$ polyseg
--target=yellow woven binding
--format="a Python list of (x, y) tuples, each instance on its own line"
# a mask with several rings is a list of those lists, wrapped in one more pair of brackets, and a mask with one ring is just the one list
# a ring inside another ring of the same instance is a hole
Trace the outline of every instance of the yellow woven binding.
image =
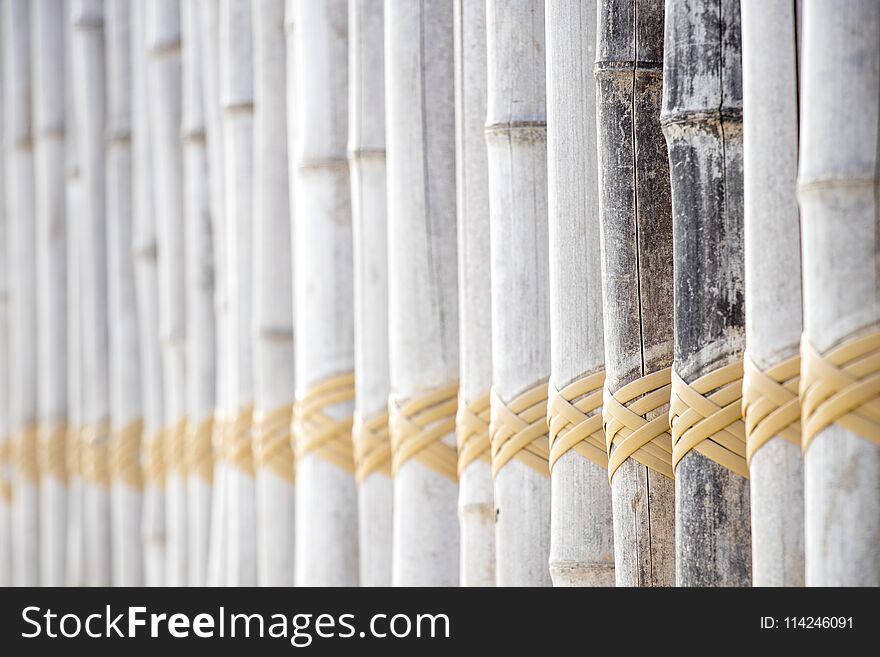
[(9, 504), (12, 499), (12, 488), (11, 477), (8, 470), (12, 464), (11, 440), (5, 436), (0, 442), (0, 497), (5, 503)]
[(224, 459), (227, 464), (249, 476), (254, 477), (254, 468), (252, 436), (253, 407), (247, 407), (240, 410), (237, 416), (230, 421), (225, 422), (223, 426), (225, 432), (223, 440), (224, 448)]
[(56, 425), (50, 430), (41, 429), (38, 441), (38, 465), (41, 476), (48, 477), (62, 483), (67, 483), (67, 442), (68, 428), (66, 424), (62, 423)]
[(164, 449), (165, 469), (166, 475), (172, 473), (184, 479), (187, 473), (186, 469), (187, 463), (186, 454), (187, 418), (180, 418), (177, 422), (166, 429), (164, 436)]
[(476, 460), (481, 460), (491, 464), (491, 445), (489, 441), (491, 413), (491, 398), (488, 391), (468, 403), (460, 399), (456, 419), (456, 427), (458, 454), (458, 463), (457, 470), (459, 477), (467, 467)]
[(82, 477), (86, 482), (103, 487), (110, 487), (109, 447), (111, 430), (108, 422), (104, 421), (97, 424), (84, 427), (81, 432), (82, 448)]
[(671, 368), (665, 368), (641, 377), (623, 386), (612, 394), (606, 387), (604, 394), (603, 412), (609, 461), (608, 467), (610, 483), (615, 472), (628, 458), (632, 458), (639, 463), (666, 477), (673, 478), (672, 459), (672, 440), (669, 430), (669, 415), (664, 413), (650, 420), (645, 418), (669, 404), (671, 391)]
[(355, 473), (357, 481), (361, 482), (374, 473), (380, 473), (391, 477), (391, 449), (388, 413), (381, 413), (365, 420), (355, 416), (352, 432), (352, 437), (356, 467)]
[(741, 476), (748, 478), (748, 469), (745, 457), (745, 426), (742, 420), (742, 390), (743, 362), (740, 360), (701, 376), (689, 385), (673, 371), (670, 411), (670, 424), (672, 428), (672, 469), (692, 449)]
[(821, 355), (810, 343), (805, 334), (801, 342), (802, 376), (800, 393), (803, 421), (803, 449), (805, 453), (814, 438), (827, 427), (836, 425), (880, 446), (880, 331), (868, 335), (846, 341)]
[(294, 457), (291, 441), (291, 423), (293, 415), (293, 403), (286, 403), (267, 413), (259, 413), (254, 420), (254, 456), (258, 469), (264, 469), (271, 472), (277, 477), (293, 485), (295, 476)]
[(37, 428), (30, 425), (14, 436), (11, 446), (15, 478), (23, 480), (33, 484), (37, 483), (39, 478)]
[(437, 473), (453, 481), (457, 481), (457, 450), (443, 442), (444, 438), (454, 433), (458, 390), (457, 383), (404, 401), (392, 399), (389, 403), (390, 407), (390, 428), (393, 472), (397, 472), (407, 461), (413, 459)]
[(145, 484), (151, 484), (160, 489), (164, 487), (165, 483), (164, 438), (166, 432), (159, 430), (149, 439), (144, 440), (142, 444), (143, 456), (143, 475)]
[(546, 419), (549, 430), (549, 466), (551, 470), (560, 457), (572, 449), (602, 468), (606, 468), (608, 462), (605, 445), (605, 438), (602, 428), (602, 389), (606, 373), (602, 370), (579, 379), (559, 390), (552, 381), (548, 385), (549, 396)]
[(490, 432), (493, 478), (497, 475), (505, 465), (515, 458), (544, 476), (550, 476), (548, 427), (546, 418), (548, 386), (546, 382), (542, 382), (521, 394), (508, 403), (504, 403), (494, 390), (492, 394)]
[(209, 416), (198, 422), (189, 422), (187, 426), (187, 437), (186, 452), (187, 470), (190, 476), (196, 476), (209, 485), (213, 481), (214, 463), (214, 451), (213, 442), (214, 420)]
[(143, 484), (143, 476), (140, 458), (141, 441), (143, 430), (143, 423), (140, 419), (131, 422), (124, 427), (116, 430), (110, 444), (110, 465), (112, 480), (116, 483), (122, 483), (134, 489), (140, 489)]
[(742, 413), (745, 420), (746, 444), (746, 457), (749, 465), (754, 454), (771, 439), (778, 436), (795, 445), (801, 445), (800, 405), (798, 395), (798, 389), (800, 376), (800, 356), (795, 356), (776, 364), (765, 371), (760, 370), (748, 356), (744, 360)]
[(337, 420), (332, 418), (326, 413), (327, 409), (339, 404), (344, 404), (354, 401), (354, 373), (346, 373), (326, 379), (315, 385), (297, 400), (294, 410), (293, 431), (296, 456), (297, 461), (310, 453), (314, 453), (324, 459), (349, 472), (354, 473), (354, 459), (351, 435), (353, 422), (352, 416), (347, 412), (344, 418)]

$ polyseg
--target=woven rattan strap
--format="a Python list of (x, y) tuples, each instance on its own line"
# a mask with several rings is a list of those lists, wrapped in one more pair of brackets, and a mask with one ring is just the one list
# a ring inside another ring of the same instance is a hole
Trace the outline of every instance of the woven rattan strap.
[(392, 399), (389, 403), (391, 412), (389, 421), (390, 427), (393, 471), (397, 472), (406, 462), (413, 459), (437, 473), (453, 481), (457, 481), (457, 456), (456, 449), (446, 444), (443, 439), (455, 432), (458, 385), (454, 384), (404, 401)]
[(800, 394), (803, 420), (803, 448), (805, 452), (818, 434), (831, 425), (838, 426), (880, 446), (880, 331), (869, 335), (849, 340), (827, 351), (824, 355), (819, 353), (804, 335), (801, 343), (802, 375)]
[(544, 476), (550, 476), (548, 427), (546, 419), (548, 386), (546, 382), (539, 383), (506, 404), (493, 390), (491, 408), (490, 435), (493, 477), (497, 475), (512, 459), (516, 459)]
[(187, 470), (190, 476), (196, 476), (206, 483), (212, 483), (214, 468), (214, 455), (213, 438), (214, 422), (213, 417), (209, 416), (198, 422), (189, 422), (187, 428), (187, 437), (186, 452)]
[(89, 425), (83, 428), (81, 433), (82, 447), (82, 477), (86, 482), (103, 487), (110, 487), (109, 449), (111, 430), (109, 423), (105, 421), (94, 425)]
[(664, 476), (672, 478), (672, 440), (669, 430), (669, 414), (664, 412), (651, 419), (645, 419), (650, 415), (655, 415), (669, 404), (671, 391), (671, 368), (666, 368), (641, 377), (621, 387), (613, 394), (606, 388), (604, 395), (603, 415), (605, 424), (606, 444), (609, 456), (609, 482), (618, 468), (630, 458)]
[(744, 364), (742, 412), (745, 421), (746, 443), (746, 457), (749, 465), (754, 454), (774, 437), (780, 437), (795, 445), (801, 445), (800, 405), (798, 395), (798, 388), (800, 376), (800, 356), (795, 356), (774, 365), (765, 371), (758, 368), (747, 355)]
[(66, 465), (69, 478), (79, 478), (82, 473), (82, 452), (81, 431), (79, 427), (68, 425), (67, 429), (66, 446)]
[(292, 484), (295, 477), (294, 457), (291, 439), (291, 425), (293, 414), (293, 403), (286, 403), (267, 413), (258, 413), (254, 420), (254, 455), (256, 463), (258, 469), (268, 471), (280, 479)]
[(38, 434), (35, 426), (28, 426), (13, 437), (11, 445), (14, 470), (16, 480), (22, 480), (34, 484), (38, 482), (39, 478), (38, 451)]
[(12, 498), (12, 485), (9, 470), (12, 464), (12, 455), (11, 442), (9, 438), (4, 437), (0, 442), (0, 498), (7, 504), (11, 502)]
[(254, 469), (252, 435), (252, 429), (253, 407), (247, 407), (239, 411), (238, 415), (224, 424), (223, 450), (225, 462), (240, 472), (252, 477), (254, 476)]
[(38, 447), (38, 467), (42, 477), (49, 477), (61, 483), (67, 483), (67, 442), (68, 428), (66, 424), (60, 423), (48, 430), (42, 429), (39, 434)]
[(557, 461), (569, 450), (573, 450), (602, 468), (606, 468), (608, 462), (602, 425), (602, 389), (606, 373), (602, 370), (579, 379), (559, 390), (552, 381), (548, 385), (547, 424), (549, 428), (549, 466), (551, 471)]
[(458, 470), (459, 477), (471, 463), (481, 460), (491, 464), (491, 446), (489, 438), (491, 414), (491, 397), (488, 391), (469, 402), (459, 401), (456, 419), (456, 427), (458, 454)]
[(187, 471), (186, 447), (187, 429), (187, 422), (186, 418), (180, 418), (177, 422), (166, 429), (165, 435), (164, 448), (165, 466), (166, 474), (174, 474), (182, 478), (186, 477)]
[[(315, 385), (302, 396), (298, 397), (294, 410), (293, 431), (296, 457), (297, 461), (310, 454), (314, 454), (349, 472), (354, 473), (354, 459), (351, 435), (353, 420), (349, 407), (355, 396), (354, 373), (346, 373), (323, 380)], [(327, 411), (337, 405), (344, 405), (346, 415), (341, 419), (333, 419)]]
[(143, 484), (143, 475), (140, 457), (141, 442), (143, 431), (143, 423), (141, 419), (128, 423), (125, 427), (116, 430), (110, 444), (110, 464), (111, 476), (114, 483), (121, 483), (135, 489), (140, 489)]
[(164, 442), (165, 431), (159, 430), (151, 438), (144, 440), (142, 445), (143, 457), (143, 467), (144, 483), (152, 485), (160, 489), (164, 487), (165, 483)]
[(390, 477), (392, 471), (391, 466), (391, 450), (388, 413), (381, 413), (363, 421), (356, 415), (352, 431), (352, 436), (356, 469), (355, 473), (357, 481), (361, 482), (374, 473), (380, 473)]
[(741, 360), (707, 373), (688, 384), (673, 371), (670, 411), (670, 424), (672, 428), (672, 466), (673, 470), (684, 456), (693, 449), (740, 476), (749, 477), (745, 456), (745, 428), (742, 418), (742, 387), (743, 365)]

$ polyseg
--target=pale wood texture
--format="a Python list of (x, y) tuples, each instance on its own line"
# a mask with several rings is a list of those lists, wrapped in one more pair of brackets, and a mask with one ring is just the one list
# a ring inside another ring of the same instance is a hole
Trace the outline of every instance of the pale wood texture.
[[(796, 193), (798, 145), (797, 1), (742, 2), (743, 80), (744, 142), (744, 205), (746, 336), (747, 354), (762, 371), (797, 354), (802, 330), (800, 225)], [(799, 446), (776, 437), (753, 455), (750, 466), (753, 585), (758, 586), (804, 586), (804, 504), (803, 457)]]
[[(548, 2), (546, 20), (547, 44), (548, 190), (550, 263), (549, 298), (552, 381), (558, 388), (601, 369), (604, 364), (599, 216), (596, 121), (596, 85), (592, 70), (595, 58), (597, 10), (595, 1), (582, 2)], [(611, 497), (606, 471), (572, 450), (555, 463), (552, 479), (550, 570), (555, 586), (611, 586), (614, 581), (614, 564)]]
[[(487, 98), (485, 3), (456, 0), (454, 9), (457, 203), (460, 370), (459, 404), (472, 402), (489, 391), (492, 381), (489, 196), (487, 152), (484, 131)], [(495, 516), (493, 483), (490, 463), (477, 459), (460, 473), (458, 509), (461, 536), (460, 553), (460, 585), (465, 586), (495, 586)]]
[[(253, 304), (255, 417), (270, 413), (283, 406), (291, 407), (294, 400), (294, 351), (290, 208), (288, 185), (287, 110), (285, 27), (285, 0), (269, 0), (254, 4), (254, 128), (255, 134), (254, 281)], [(262, 586), (292, 586), (294, 582), (294, 486), (267, 467), (257, 471), (258, 543), (259, 548), (258, 581)]]
[[(351, 180), (354, 278), (354, 319), (356, 392), (355, 417), (367, 421), (386, 412), (390, 387), (388, 359), (388, 300), (385, 153), (384, 0), (349, 0), (349, 120), (348, 151)], [(360, 482), (358, 491), (359, 581), (362, 586), (389, 586), (391, 582), (392, 550), (392, 479), (386, 474), (377, 471)]]
[[(386, 138), (388, 203), (389, 356), (391, 396), (402, 401), (451, 384), (458, 379), (458, 325), (456, 208), (455, 197), (453, 6), (446, 0), (387, 0), (385, 7)], [(457, 514), (458, 484), (411, 459), (395, 473), (392, 583), (404, 586), (438, 585), (453, 586), (459, 583), (459, 532)], [(450, 447), (456, 443), (452, 433), (443, 439)]]
[[(669, 152), (672, 196), (675, 272), (675, 372), (688, 383), (711, 371), (741, 359), (745, 342), (743, 283), (742, 93), (739, 4), (736, 0), (724, 0), (711, 6), (695, 0), (666, 0), (663, 106), (661, 118)], [(751, 547), (748, 481), (694, 450), (681, 459), (676, 469), (676, 584), (683, 586), (748, 586), (751, 581)]]
[[(546, 382), (550, 373), (550, 350), (548, 232), (547, 197), (544, 20), (544, 3), (540, 0), (519, 0), (508, 2), (489, 0), (486, 6), (487, 46), (487, 101), (486, 132), (490, 210), (492, 312), (493, 390), (505, 404), (534, 386)], [(496, 475), (494, 488), (496, 515), (496, 579), (499, 586), (538, 586), (551, 584), (548, 560), (550, 549), (550, 478), (513, 459)]]
[[(804, 335), (820, 353), (849, 338), (876, 331), (880, 322), (880, 305), (878, 279), (878, 145), (880, 117), (880, 5), (870, 0), (838, 2), (804, 3), (802, 76), (803, 84), (799, 194), (803, 219)], [(880, 446), (837, 426), (830, 426), (815, 437), (807, 452), (805, 463), (805, 546), (806, 584), (810, 586), (880, 586), (880, 509)]]
[[(663, 32), (663, 0), (610, 0), (600, 3), (596, 59), (598, 152), (602, 243), (602, 278), (604, 301), (606, 388), (612, 393), (636, 379), (671, 366), (673, 357), (673, 242), (667, 150), (659, 121), (662, 92)], [(616, 583), (620, 586), (672, 586), (675, 580), (674, 539), (674, 481), (630, 458), (617, 469), (611, 482), (614, 534)], [(647, 420), (668, 413), (668, 405), (652, 413)]]

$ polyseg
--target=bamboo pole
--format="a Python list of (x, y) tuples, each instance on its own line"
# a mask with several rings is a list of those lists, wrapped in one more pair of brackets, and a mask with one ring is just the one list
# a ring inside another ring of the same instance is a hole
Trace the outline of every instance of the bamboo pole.
[[(743, 77), (743, 113), (749, 117), (744, 126), (744, 247), (747, 356), (758, 369), (765, 372), (798, 354), (802, 325), (800, 225), (796, 194), (798, 131), (797, 13), (795, 0), (776, 0), (768, 3), (742, 3)], [(803, 458), (796, 430), (791, 441), (772, 439), (752, 454), (750, 462), (753, 583), (757, 586), (804, 586), (804, 515)]]
[(133, 245), (140, 343), (141, 379), (144, 425), (142, 451), (144, 466), (144, 488), (143, 531), (145, 566), (145, 585), (160, 586), (165, 583), (165, 485), (163, 448), (164, 404), (161, 348), (159, 338), (159, 283), (156, 226), (153, 192), (153, 147), (149, 116), (150, 95), (147, 90), (146, 3), (134, 3), (132, 17), (132, 142), (134, 186), (133, 231)]
[(30, 3), (24, 0), (6, 0), (3, 6), (4, 87), (5, 117), (6, 196), (9, 215), (7, 257), (10, 303), (9, 421), (12, 439), (13, 477), (12, 529), (13, 543), (13, 582), (20, 586), (37, 586), (40, 582), (39, 504), (39, 485), (36, 459), (37, 377), (35, 236), (35, 202), (31, 102), (30, 29), (32, 19)]
[[(545, 456), (530, 464), (522, 460), (525, 450), (506, 462), (499, 460), (503, 424), (496, 423), (505, 407), (515, 414), (518, 396), (546, 383), (550, 372), (550, 334), (548, 288), (548, 246), (544, 29), (544, 4), (541, 0), (489, 1), (486, 6), (487, 42), (487, 114), (485, 131), (488, 157), (491, 245), (492, 327), (493, 362), (492, 443), (496, 517), (497, 585), (502, 586), (531, 586), (550, 585), (548, 562), (550, 538), (550, 478)], [(536, 415), (544, 421), (546, 401)], [(529, 424), (538, 418), (520, 419)]]
[(384, 20), (383, 0), (349, 0), (349, 118), (348, 151), (351, 185), (354, 255), (355, 415), (355, 439), (363, 444), (363, 453), (355, 442), (358, 473), (358, 513), (360, 582), (361, 586), (387, 586), (391, 585), (392, 485), (389, 469), (368, 469), (367, 435), (379, 435), (382, 443), (371, 448), (375, 450), (389, 450), (387, 431), (387, 403), (389, 390), (388, 347), (387, 209), (385, 175)]
[[(296, 536), (295, 579), (298, 586), (319, 585), (352, 586), (358, 583), (357, 500), (350, 435), (354, 390), (340, 382), (337, 396), (328, 396), (326, 403), (315, 393), (323, 383), (349, 376), (354, 367), (352, 230), (348, 166), (346, 156), (348, 117), (348, 12), (346, 0), (330, 0), (324, 3), (297, 0), (294, 4), (297, 100), (295, 117), (294, 258), (297, 410), (294, 427), (297, 457)], [(338, 458), (329, 455), (330, 447), (306, 447), (320, 424), (339, 423)], [(311, 399), (317, 399), (315, 412), (307, 410)]]
[(213, 451), (211, 443), (216, 392), (216, 360), (214, 298), (214, 248), (215, 244), (210, 201), (208, 152), (206, 142), (206, 115), (204, 93), (200, 14), (201, 4), (196, 0), (184, 0), (181, 4), (182, 73), (184, 189), (186, 332), (186, 404), (188, 421), (186, 458), (188, 522), (188, 583), (192, 586), (206, 585), (210, 543), (213, 476)]
[[(583, 2), (548, 2), (546, 15), (547, 67), (547, 156), (548, 160), (550, 357), (552, 377), (549, 386), (561, 390), (581, 380), (601, 382), (604, 363), (598, 190), (596, 118), (596, 86), (594, 76), (583, 72), (592, 69), (596, 50), (597, 7), (595, 1)], [(581, 440), (566, 451), (555, 452), (551, 478), (550, 574), (555, 586), (613, 585), (614, 575), (611, 497), (601, 451)], [(597, 423), (601, 408), (589, 408), (583, 422)], [(577, 404), (581, 393), (570, 400)]]
[[(725, 0), (711, 6), (689, 0), (668, 0), (666, 7), (662, 124), (669, 152), (674, 234), (675, 348), (673, 374), (673, 406), (676, 399), (676, 376), (682, 382), (680, 388), (701, 395), (725, 389), (736, 400), (741, 387), (737, 375), (745, 341), (743, 291), (742, 198), (742, 123), (739, 1)], [(683, 586), (745, 586), (751, 583), (749, 493), (741, 421), (727, 423), (723, 437), (733, 449), (719, 447), (710, 439), (701, 441), (696, 448), (684, 452), (689, 437), (677, 442), (679, 431), (673, 416), (673, 466), (675, 470), (677, 584)], [(718, 381), (697, 380), (715, 371)], [(696, 418), (687, 410), (682, 425)], [(726, 460), (735, 471), (712, 459)], [(690, 385), (716, 388), (698, 390)]]
[[(7, 157), (4, 146), (0, 159), (0, 242), (3, 246), (0, 250), (0, 586), (8, 587), (13, 585), (12, 514), (12, 472), (10, 436), (9, 394), (10, 386), (9, 370), (11, 361), (9, 324), (10, 320), (10, 310), (8, 268), (8, 226), (9, 220), (6, 202), (6, 163)], [(0, 133), (5, 141), (5, 103), (0, 101)], [(6, 11), (0, 11), (0, 34), (5, 34), (4, 28)], [(3, 64), (6, 55), (5, 48), (0, 47), (0, 71), (5, 71)], [(0, 82), (0, 86), (4, 86), (6, 82)]]
[[(673, 586), (675, 581), (674, 536), (674, 482), (670, 465), (671, 439), (663, 419), (668, 415), (669, 387), (668, 369), (673, 359), (673, 240), (667, 151), (659, 120), (662, 99), (663, 3), (643, 0), (612, 0), (600, 3), (596, 63), (597, 114), (602, 248), (602, 287), (604, 303), (606, 390), (630, 410), (647, 398), (639, 396), (620, 397), (625, 385), (657, 379), (648, 389), (662, 396), (645, 411), (634, 413), (649, 422), (661, 417), (660, 435), (621, 462), (613, 458), (610, 464), (615, 556), (615, 578), (618, 586)], [(604, 420), (617, 449), (629, 454), (632, 448), (624, 442), (627, 436), (613, 433), (620, 425), (606, 405)]]
[[(878, 126), (880, 122), (880, 5), (869, 0), (838, 2), (804, 3), (803, 29), (802, 146), (798, 186), (803, 222), (804, 319), (802, 383), (810, 387), (808, 349), (823, 355), (841, 342), (876, 333), (880, 319), (877, 275), (878, 229)], [(850, 415), (841, 416), (809, 440), (814, 417), (808, 411), (808, 396), (802, 399), (805, 450), (805, 545), (806, 585), (811, 586), (880, 586), (880, 520), (878, 488), (880, 444), (841, 426)], [(856, 407), (852, 412), (864, 414), (868, 424), (877, 423), (873, 410)], [(862, 403), (876, 409), (876, 392)], [(863, 381), (876, 380), (876, 371)]]
[[(385, 7), (386, 136), (388, 205), (389, 357), (392, 411), (433, 392), (453, 401), (458, 373), (458, 318), (454, 140), (453, 5), (445, 0), (426, 0), (418, 4), (405, 0), (387, 0)], [(451, 478), (423, 464), (417, 457), (395, 464), (393, 511), (392, 584), (403, 586), (453, 586), (459, 583), (459, 534), (457, 512), (458, 487), (453, 472)], [(443, 406), (445, 424), (450, 430), (430, 449), (454, 462), (454, 423)], [(392, 445), (396, 438), (392, 421)]]
[(251, 441), (251, 417), (254, 398), (251, 317), (252, 276), (253, 164), (253, 107), (252, 4), (245, 0), (222, 0), (219, 28), (220, 90), (223, 116), (225, 171), (225, 201), (226, 277), (230, 319), (229, 349), (231, 353), (229, 373), (231, 389), (225, 414), (227, 423), (227, 458), (230, 462), (226, 485), (227, 525), (225, 583), (232, 586), (254, 586), (257, 581), (256, 510)]
[(80, 234), (82, 306), (83, 382), (83, 452), (85, 552), (85, 582), (89, 585), (107, 585), (111, 583), (112, 563), (108, 447), (110, 428), (109, 352), (105, 172), (105, 75), (103, 3), (89, 0), (74, 1), (72, 16), (73, 28), (72, 38), (75, 110), (82, 183), (80, 200), (82, 227)]
[(294, 466), (290, 432), (294, 390), (293, 304), (287, 136), (285, 18), (285, 0), (270, 0), (254, 4), (254, 138), (255, 144), (254, 269), (254, 345), (255, 441), (259, 556), (257, 581), (264, 586), (292, 586), (294, 582)]
[(495, 516), (493, 486), (488, 446), (487, 401), (492, 379), (491, 304), (489, 228), (488, 169), (484, 131), (486, 103), (486, 29), (485, 4), (458, 0), (455, 4), (454, 21), (458, 260), (460, 373), (458, 436), (467, 436), (473, 431), (466, 419), (480, 418), (478, 433), (468, 439), (483, 441), (484, 453), (462, 467), (463, 450), (459, 450), (459, 486), (458, 513), (460, 528), (460, 585), (465, 586), (495, 586)]
[(36, 236), (38, 398), (40, 489), (40, 534), (41, 580), (44, 585), (59, 586), (65, 584), (67, 499), (67, 479), (65, 445), (67, 430), (66, 315), (66, 249), (64, 187), (65, 164), (64, 28), (66, 19), (63, 0), (40, 0), (33, 4), (32, 54), (33, 92), (32, 118), (34, 131)]

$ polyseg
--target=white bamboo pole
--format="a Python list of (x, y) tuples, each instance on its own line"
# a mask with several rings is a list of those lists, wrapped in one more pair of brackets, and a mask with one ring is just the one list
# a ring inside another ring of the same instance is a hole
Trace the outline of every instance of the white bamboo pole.
[[(6, 203), (6, 153), (4, 147), (0, 153), (0, 246), (0, 308), (0, 586), (7, 587), (13, 585), (12, 532), (11, 520), (12, 508), (12, 485), (9, 402), (10, 335), (9, 331), (10, 311), (8, 279), (8, 213)], [(0, 134), (5, 142), (4, 103), (0, 101)], [(0, 47), (0, 71), (4, 71), (5, 48)], [(0, 34), (5, 34), (3, 27), (6, 12), (0, 10)]]
[(214, 295), (214, 238), (209, 193), (208, 153), (206, 142), (206, 117), (204, 97), (200, 14), (201, 6), (198, 0), (184, 0), (181, 4), (182, 73), (184, 185), (184, 203), (186, 282), (185, 286), (187, 343), (186, 348), (187, 465), (188, 583), (192, 586), (206, 585), (211, 532), (212, 491), (214, 470), (212, 445), (213, 415), (216, 396), (216, 361)]
[(37, 586), (40, 582), (39, 512), (39, 488), (37, 462), (37, 375), (35, 236), (35, 202), (31, 105), (30, 26), (32, 20), (30, 3), (25, 0), (6, 0), (3, 6), (4, 85), (5, 120), (6, 194), (9, 215), (7, 258), (10, 298), (10, 317), (9, 410), (13, 465), (13, 580), (19, 586)]
[[(670, 372), (673, 356), (673, 242), (667, 149), (659, 120), (662, 94), (663, 4), (649, 0), (609, 0), (600, 4), (595, 67), (602, 245), (601, 253), (605, 335), (606, 403), (602, 412), (607, 436), (613, 443), (609, 466), (614, 524), (615, 576), (618, 586), (673, 586), (675, 581), (674, 488), (671, 466), (671, 437), (668, 431)], [(640, 424), (650, 440), (636, 449)], [(592, 257), (579, 254), (578, 261), (592, 261)]]
[(63, 0), (40, 0), (32, 4), (34, 25), (32, 30), (33, 116), (35, 163), (37, 302), (39, 457), (41, 475), (40, 490), (40, 532), (41, 580), (44, 585), (60, 586), (65, 583), (67, 498), (67, 475), (65, 445), (67, 432), (66, 315), (66, 258), (64, 162), (65, 117), (64, 74), (64, 27), (66, 20)]
[(459, 404), (457, 431), (459, 438), (459, 486), (458, 513), (460, 528), (460, 585), (465, 586), (495, 586), (495, 513), (489, 442), (489, 394), (492, 379), (491, 314), (488, 165), (484, 131), (487, 97), (486, 62), (486, 22), (485, 3), (456, 0), (454, 9), (455, 89), (459, 313), (460, 373)]
[(294, 582), (294, 464), (290, 435), (294, 390), (293, 304), (287, 136), (285, 18), (285, 0), (270, 0), (254, 4), (254, 130), (255, 150), (253, 335), (254, 339), (254, 431), (258, 510), (258, 580), (261, 586), (292, 586)]
[[(798, 130), (797, 12), (795, 0), (776, 0), (760, 3), (742, 2), (743, 84), (744, 139), (744, 220), (746, 332), (747, 357), (756, 368), (765, 372), (798, 355), (802, 325), (800, 225), (796, 194)], [(755, 586), (804, 586), (804, 506), (803, 465), (799, 427), (785, 432), (787, 440), (772, 439), (750, 455), (753, 582)], [(764, 419), (765, 409), (747, 406), (746, 416)], [(796, 404), (796, 379), (787, 382), (792, 404)], [(794, 362), (789, 379), (800, 371)], [(746, 404), (753, 404), (746, 391)]]
[(142, 451), (144, 470), (143, 538), (144, 542), (145, 580), (146, 586), (162, 586), (165, 582), (165, 487), (163, 447), (164, 405), (161, 346), (159, 340), (159, 282), (153, 180), (153, 148), (149, 116), (150, 95), (147, 90), (147, 72), (145, 2), (133, 4), (132, 21), (132, 142), (134, 187), (133, 237), (140, 345), (141, 379), (144, 425)]
[[(550, 483), (546, 449), (546, 385), (550, 370), (549, 275), (547, 195), (544, 30), (544, 3), (540, 0), (518, 0), (511, 2), (488, 0), (486, 7), (487, 45), (487, 111), (485, 133), (488, 154), (491, 255), (493, 374), (492, 443), (496, 521), (497, 584), (501, 586), (538, 586), (551, 584), (548, 563), (550, 536)], [(544, 422), (543, 431), (535, 440), (538, 454), (531, 463), (522, 459), (534, 448), (532, 443), (507, 455), (504, 440), (539, 420)], [(543, 385), (542, 401), (529, 402), (525, 409), (516, 407), (519, 396)], [(507, 408), (523, 426), (504, 420)]]
[(358, 485), (358, 513), (360, 584), (364, 586), (387, 586), (391, 584), (392, 487), (387, 417), (389, 385), (388, 358), (388, 319), (387, 236), (385, 162), (384, 0), (349, 0), (349, 120), (348, 149), (351, 178), (352, 220), (354, 249), (355, 409), (355, 454)]
[[(812, 391), (802, 398), (805, 457), (805, 561), (807, 586), (880, 586), (880, 500), (878, 478), (880, 471), (880, 447), (876, 439), (877, 397), (871, 382), (876, 380), (876, 367), (860, 383), (873, 392), (870, 397), (848, 413), (829, 409), (834, 423), (812, 434), (814, 394), (809, 350), (825, 355), (842, 342), (876, 334), (880, 320), (877, 268), (880, 157), (877, 148), (880, 127), (880, 4), (867, 0), (852, 2), (804, 2), (802, 78), (803, 84), (799, 193), (803, 222), (804, 320), (802, 382)], [(860, 435), (851, 429), (868, 424), (874, 430)], [(876, 354), (869, 352), (862, 362), (876, 361)], [(862, 378), (857, 361), (851, 375)], [(851, 422), (858, 417), (865, 418), (861, 424)]]
[(111, 419), (113, 430), (111, 454), (113, 548), (113, 583), (122, 586), (142, 586), (144, 581), (142, 526), (142, 481), (140, 452), (142, 428), (141, 377), (132, 229), (132, 182), (131, 5), (123, 2), (105, 3), (105, 21), (107, 88), (107, 120), (106, 143), (108, 275), (110, 342)]
[(226, 584), (233, 586), (255, 586), (257, 567), (255, 484), (251, 449), (251, 418), (254, 398), (251, 317), (252, 278), (253, 160), (253, 107), (252, 4), (245, 0), (222, 0), (219, 31), (220, 89), (223, 116), (225, 172), (225, 232), (227, 261), (226, 276), (230, 321), (229, 348), (232, 360), (230, 364), (231, 392), (225, 412), (228, 428), (226, 455), (229, 466), (226, 488), (227, 499)]
[[(453, 586), (459, 583), (459, 534), (457, 514), (458, 487), (455, 475), (454, 416), (458, 369), (458, 318), (454, 138), (454, 86), (453, 5), (445, 0), (426, 0), (417, 4), (407, 0), (387, 0), (385, 7), (386, 140), (388, 205), (389, 357), (392, 413), (399, 414), (400, 432), (392, 416), (392, 443), (411, 434), (408, 419), (420, 420), (411, 403), (430, 399), (433, 404), (425, 409), (440, 413), (440, 421), (418, 426), (438, 432), (437, 441), (407, 460), (395, 457), (393, 514), (392, 583), (401, 586)], [(442, 467), (428, 459), (439, 459)]]
[(146, 20), (148, 71), (149, 115), (153, 153), (154, 200), (156, 216), (159, 274), (159, 330), (162, 355), (165, 425), (166, 544), (165, 583), (170, 586), (181, 586), (187, 584), (187, 521), (185, 452), (186, 422), (186, 340), (185, 251), (183, 211), (183, 186), (180, 14), (180, 0), (154, 0), (147, 3)]
[[(348, 9), (346, 0), (296, 0), (294, 6), (297, 100), (295, 116), (294, 258), (297, 412), (295, 423), (297, 467), (295, 584), (299, 585), (352, 586), (358, 584), (357, 498), (350, 436), (354, 389), (340, 383), (331, 395), (312, 397), (322, 384), (351, 374), (354, 367), (354, 335), (352, 238), (349, 171), (346, 156), (348, 121)], [(336, 424), (334, 442), (313, 448), (307, 445), (324, 425)], [(314, 397), (315, 412), (307, 409)]]
[(78, 0), (74, 2), (71, 19), (73, 26), (72, 40), (74, 83), (75, 123), (78, 134), (82, 186), (80, 200), (82, 227), (80, 234), (82, 308), (83, 426), (83, 440), (85, 556), (85, 582), (89, 585), (110, 585), (112, 565), (108, 446), (110, 429), (109, 344), (107, 293), (107, 247), (105, 205), (105, 75), (103, 3), (93, 0)]

